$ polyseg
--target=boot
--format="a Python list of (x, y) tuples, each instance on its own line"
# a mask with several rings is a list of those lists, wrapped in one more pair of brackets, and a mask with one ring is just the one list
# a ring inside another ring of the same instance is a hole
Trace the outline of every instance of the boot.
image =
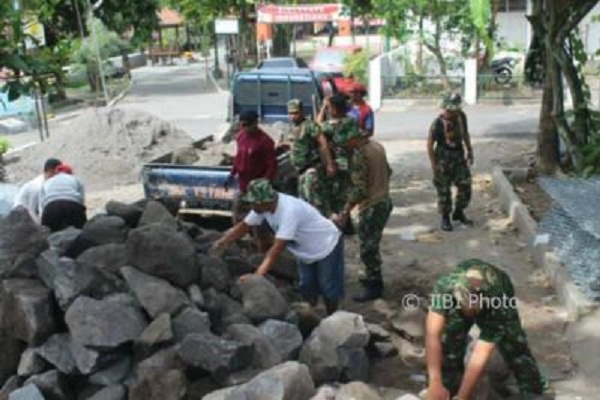
[(359, 295), (353, 297), (353, 300), (360, 303), (371, 301), (382, 297), (383, 293), (383, 281), (373, 281), (371, 282), (367, 282), (363, 283), (363, 293)]
[(346, 223), (343, 228), (343, 234), (349, 236), (355, 235), (356, 234), (356, 230), (354, 225), (352, 219), (349, 217)]
[(339, 302), (338, 300), (334, 300), (324, 299), (324, 302), (326, 310), (327, 315), (331, 315), (337, 311), (339, 307)]
[(462, 224), (467, 225), (473, 225), (473, 221), (469, 219), (465, 216), (465, 215), (463, 210), (456, 209), (458, 210), (455, 210), (452, 216), (452, 220), (456, 221), (460, 221)]
[(441, 228), (444, 231), (452, 231), (453, 229), (452, 222), (451, 224), (450, 218), (448, 214), (444, 214), (442, 217)]

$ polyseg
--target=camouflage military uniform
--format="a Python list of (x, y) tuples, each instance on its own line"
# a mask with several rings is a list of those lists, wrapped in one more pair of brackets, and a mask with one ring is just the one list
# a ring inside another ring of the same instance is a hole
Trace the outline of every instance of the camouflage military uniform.
[(352, 183), (350, 174), (351, 164), (351, 154), (346, 145), (348, 136), (354, 131), (359, 131), (356, 123), (352, 118), (346, 117), (340, 120), (333, 120), (327, 121), (322, 124), (322, 130), (328, 141), (333, 152), (334, 159), (338, 169), (335, 177), (328, 179), (330, 194), (330, 205), (333, 213), (340, 213), (346, 204)]
[[(542, 394), (546, 387), (546, 382), (542, 377), (535, 360), (528, 346), (526, 335), (521, 325), (518, 312), (515, 306), (496, 307), (502, 298), (505, 306), (510, 303), (508, 299), (514, 299), (515, 293), (511, 282), (507, 274), (499, 269), (480, 260), (473, 259), (462, 262), (454, 270), (437, 281), (432, 292), (430, 310), (445, 316), (446, 320), (442, 339), (443, 353), (442, 372), (444, 386), (454, 395), (459, 389), (464, 371), (464, 359), (469, 331), (474, 323), (481, 329), (479, 339), (486, 342), (494, 343), (515, 376), (522, 394)], [(462, 302), (458, 298), (460, 294), (470, 290), (471, 293), (476, 293), (470, 285), (468, 275), (473, 274), (483, 277), (479, 293), (483, 300), (471, 300), (483, 305), (479, 313), (472, 318), (464, 316), (459, 306)]]
[(465, 154), (462, 142), (463, 138), (466, 133), (466, 118), (460, 110), (458, 116), (445, 123), (441, 116), (437, 118), (431, 126), (430, 133), (433, 137), (435, 142), (435, 158), (438, 168), (434, 173), (434, 177), (433, 182), (436, 188), (438, 197), (438, 209), (441, 214), (450, 214), (452, 211), (452, 185), (456, 185), (457, 189), (457, 193), (455, 205), (455, 210), (463, 210), (469, 205), (472, 191), (471, 174), (465, 158)]
[[(360, 245), (360, 256), (365, 268), (364, 275), (361, 280), (365, 283), (379, 283), (382, 281), (381, 270), (382, 261), (380, 251), (380, 244), (383, 232), (393, 208), (392, 202), (388, 191), (388, 195), (366, 206), (360, 208), (358, 233)], [(369, 172), (369, 159), (365, 150), (365, 144), (354, 151), (352, 158), (351, 180), (352, 184), (349, 199), (350, 204), (360, 204), (368, 198), (369, 194), (368, 180)], [(391, 168), (387, 164), (387, 181), (391, 173)]]
[(330, 213), (329, 195), (326, 172), (322, 163), (317, 138), (321, 133), (320, 128), (311, 121), (305, 120), (297, 126), (298, 131), (292, 148), (291, 159), (292, 164), (297, 170), (299, 174), (298, 187), (298, 193), (299, 197), (311, 204), (320, 211), (323, 215), (328, 216)]

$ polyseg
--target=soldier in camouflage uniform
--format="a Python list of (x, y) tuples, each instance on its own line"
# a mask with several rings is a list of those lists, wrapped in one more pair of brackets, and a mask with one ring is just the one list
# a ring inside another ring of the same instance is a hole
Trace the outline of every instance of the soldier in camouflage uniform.
[[(340, 94), (336, 94), (325, 101), (317, 120), (321, 125), (322, 130), (330, 145), (333, 155), (337, 170), (335, 175), (329, 180), (330, 200), (331, 211), (336, 214), (341, 214), (348, 200), (352, 183), (350, 174), (351, 166), (351, 157), (352, 153), (348, 146), (348, 137), (355, 137), (357, 133), (360, 134), (357, 124), (353, 119), (347, 116), (348, 103), (345, 97)], [(325, 122), (325, 116), (329, 111), (331, 118)], [(350, 227), (350, 220), (347, 221), (346, 227)]]
[(461, 109), (461, 97), (456, 92), (444, 96), (442, 103), (443, 113), (435, 119), (430, 129), (427, 146), (428, 153), (434, 177), (433, 182), (436, 188), (438, 197), (438, 208), (442, 218), (441, 229), (448, 232), (453, 229), (450, 217), (452, 210), (452, 185), (457, 186), (457, 194), (452, 219), (461, 222), (466, 225), (471, 225), (472, 221), (465, 216), (464, 211), (470, 202), (472, 190), (471, 175), (469, 167), (473, 162), (473, 152), (469, 135), (466, 115)]
[(357, 131), (352, 131), (347, 138), (348, 142), (347, 147), (353, 152), (351, 166), (351, 190), (342, 214), (336, 217), (336, 222), (341, 225), (348, 219), (352, 209), (358, 205), (359, 209), (359, 219), (358, 232), (360, 244), (360, 254), (361, 260), (365, 267), (364, 276), (361, 280), (364, 290), (362, 294), (354, 297), (355, 301), (364, 302), (376, 299), (383, 295), (383, 281), (381, 271), (382, 261), (380, 251), (380, 241), (393, 207), (389, 192), (389, 183), (392, 172), (387, 160), (386, 152), (382, 145)]
[[(490, 264), (476, 259), (462, 261), (454, 270), (438, 279), (431, 294), (431, 304), (427, 318), (426, 337), (427, 361), (429, 384), (427, 400), (447, 399), (450, 394), (459, 399), (469, 399), (494, 350), (498, 349), (507, 364), (514, 374), (522, 394), (542, 394), (547, 387), (546, 381), (542, 377), (535, 360), (528, 346), (526, 335), (520, 322), (513, 285), (505, 272)], [(467, 365), (467, 370), (465, 374), (464, 361), (469, 331), (474, 323), (481, 331), (470, 359), (476, 361)]]
[(297, 99), (293, 99), (288, 102), (288, 112), (292, 128), (287, 137), (282, 138), (281, 143), (290, 147), (290, 160), (298, 175), (298, 184), (297, 191), (299, 196), (319, 210), (323, 215), (328, 217), (330, 213), (329, 195), (327, 182), (327, 178), (333, 176), (336, 171), (328, 142), (318, 125), (305, 118), (302, 109), (302, 102)]

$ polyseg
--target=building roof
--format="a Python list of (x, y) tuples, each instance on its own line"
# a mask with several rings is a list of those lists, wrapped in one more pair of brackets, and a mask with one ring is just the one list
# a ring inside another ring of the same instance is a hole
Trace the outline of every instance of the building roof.
[(158, 12), (159, 24), (162, 27), (175, 26), (184, 25), (184, 20), (182, 16), (178, 12), (167, 7), (164, 7)]

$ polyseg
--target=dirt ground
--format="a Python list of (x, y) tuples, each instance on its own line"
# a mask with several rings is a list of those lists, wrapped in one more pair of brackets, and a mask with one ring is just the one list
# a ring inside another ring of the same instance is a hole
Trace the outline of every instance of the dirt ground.
[[(575, 364), (571, 357), (569, 345), (565, 337), (567, 323), (565, 310), (560, 305), (547, 277), (541, 270), (535, 267), (523, 241), (502, 211), (492, 192), (490, 175), (493, 165), (528, 166), (532, 158), (534, 143), (527, 139), (481, 139), (474, 142), (475, 154), (473, 199), (467, 214), (476, 224), (468, 228), (459, 225), (450, 233), (440, 231), (435, 192), (423, 141), (384, 141), (393, 170), (392, 194), (395, 207), (385, 232), (382, 244), (383, 272), (386, 286), (384, 300), (363, 305), (356, 304), (349, 298), (359, 290), (357, 281), (360, 267), (357, 237), (350, 237), (347, 242), (347, 299), (343, 308), (364, 314), (367, 321), (389, 326), (388, 319), (385, 315), (386, 307), (394, 311), (400, 309), (402, 296), (409, 294), (427, 295), (437, 277), (448, 271), (460, 261), (470, 258), (481, 258), (508, 271), (516, 288), (521, 316), (529, 338), (529, 342), (543, 372), (563, 396), (560, 400), (594, 399), (597, 393), (577, 377)], [(399, 356), (378, 360), (372, 366), (372, 383), (417, 392), (424, 387), (425, 368), (422, 345), (396, 337), (395, 344), (402, 349)], [(136, 201), (142, 196), (141, 185), (133, 185), (105, 192), (91, 193), (88, 202), (89, 210), (98, 209), (108, 200)], [(415, 242), (400, 239), (402, 228), (410, 225), (426, 225), (430, 232), (420, 236)]]

